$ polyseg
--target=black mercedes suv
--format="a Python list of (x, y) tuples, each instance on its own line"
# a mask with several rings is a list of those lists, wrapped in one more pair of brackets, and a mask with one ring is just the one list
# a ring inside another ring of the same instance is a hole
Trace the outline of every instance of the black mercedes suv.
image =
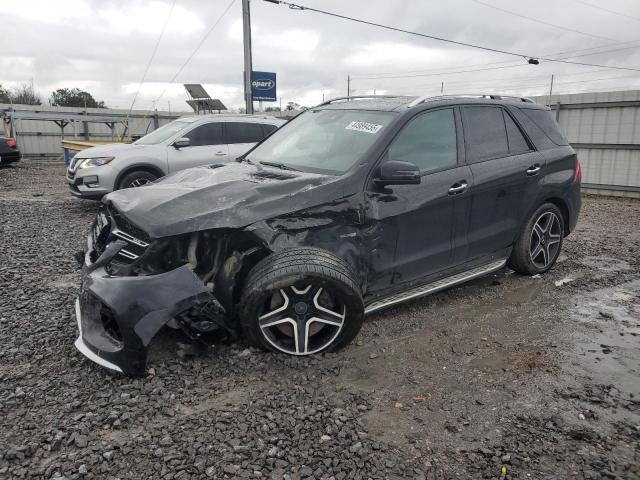
[(575, 228), (580, 208), (580, 165), (549, 110), (524, 98), (496, 96), (462, 97), (377, 97), (337, 98), (309, 110), (290, 121), (235, 162), (180, 171), (144, 188), (117, 191), (107, 196), (91, 231), (76, 312), (80, 333), (75, 346), (89, 358), (107, 368), (136, 376), (146, 372), (146, 349), (155, 334), (165, 325), (182, 329), (195, 340), (214, 330), (232, 336), (241, 333), (254, 345), (293, 355), (307, 355), (335, 349), (353, 340), (366, 314), (484, 275), (507, 266), (524, 275), (544, 273), (554, 265), (565, 237)]

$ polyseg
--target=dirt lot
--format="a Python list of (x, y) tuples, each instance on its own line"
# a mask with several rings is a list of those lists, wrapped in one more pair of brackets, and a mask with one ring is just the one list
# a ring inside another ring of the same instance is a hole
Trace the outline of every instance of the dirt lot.
[(111, 375), (83, 358), (72, 346), (77, 334), (73, 306), (80, 276), (73, 254), (84, 248), (84, 238), (97, 204), (71, 198), (64, 183), (64, 168), (51, 162), (24, 161), (15, 167), (0, 168), (0, 478), (118, 478), (122, 479), (271, 478), (380, 478), (425, 479), (467, 478), (580, 479), (640, 478), (640, 201), (585, 197), (579, 227), (566, 241), (559, 264), (548, 274), (537, 278), (519, 276), (508, 270), (370, 317), (355, 343), (339, 353), (301, 360), (249, 349), (244, 344), (217, 345), (201, 357), (178, 355), (178, 343), (187, 341), (179, 333), (163, 332), (154, 340), (147, 378), (132, 379)]

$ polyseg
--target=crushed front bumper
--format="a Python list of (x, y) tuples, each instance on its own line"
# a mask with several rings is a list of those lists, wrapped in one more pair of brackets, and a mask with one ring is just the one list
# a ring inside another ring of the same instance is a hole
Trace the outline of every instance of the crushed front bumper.
[(165, 273), (143, 276), (110, 276), (104, 267), (118, 252), (125, 245), (115, 241), (109, 245), (98, 259), (92, 265), (87, 254), (82, 272), (81, 294), (76, 301), (76, 314), (79, 332), (79, 336), (75, 343), (76, 348), (89, 359), (111, 370), (135, 376), (146, 374), (147, 347), (157, 332), (174, 317), (197, 307), (216, 301), (200, 279), (185, 265)]

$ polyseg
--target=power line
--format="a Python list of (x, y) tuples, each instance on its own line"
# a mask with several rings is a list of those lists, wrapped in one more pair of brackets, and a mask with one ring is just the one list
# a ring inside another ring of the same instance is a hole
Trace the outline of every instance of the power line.
[(552, 62), (579, 65), (606, 68), (620, 70), (636, 71), (640, 72), (640, 68), (624, 67), (620, 66), (604, 65), (550, 58), (513, 52), (449, 39), (432, 35), (407, 30), (351, 17), (296, 4), (280, 0), (264, 0), (266, 2), (285, 5), (294, 10), (307, 10), (322, 14), (373, 26), (385, 29), (408, 34), (439, 41), (483, 50), (501, 54), (519, 57), (526, 59), (531, 63), (541, 60)]
[[(493, 82), (491, 90), (494, 92), (507, 93), (511, 91), (517, 92), (521, 95), (524, 90), (535, 88), (548, 88), (548, 83), (526, 84), (519, 82), (515, 86), (510, 82), (501, 82), (497, 83)], [(638, 77), (634, 75), (621, 75), (623, 76), (605, 77), (564, 82), (557, 82), (558, 86), (570, 85), (613, 80), (617, 79)], [(486, 87), (475, 82), (468, 83), (469, 87), (464, 87), (463, 92), (482, 90), (486, 90)], [(406, 86), (402, 88), (395, 88), (386, 91), (400, 94), (407, 94)], [(433, 91), (440, 90), (440, 85), (429, 85)], [(462, 89), (454, 86), (453, 90), (458, 92)]]
[(640, 18), (633, 16), (625, 14), (596, 5), (590, 3), (582, 0), (573, 0), (577, 3), (591, 7), (611, 14), (630, 19), (638, 21), (640, 21)]
[[(582, 49), (574, 50), (570, 50), (549, 54), (545, 54), (545, 56), (556, 56), (560, 55), (573, 54), (581, 52), (586, 52), (594, 50), (598, 50), (602, 48), (607, 48), (615, 46), (619, 46), (633, 44), (637, 44), (640, 40), (636, 38), (636, 40), (621, 42), (614, 44), (601, 45), (593, 47)], [(614, 50), (606, 50), (604, 51), (587, 54), (571, 55), (564, 58), (574, 58), (584, 56), (592, 55), (596, 55), (600, 53), (605, 53)], [(632, 45), (627, 48), (634, 48), (639, 45)]]
[[(460, 86), (471, 85), (475, 86), (480, 85), (485, 85), (489, 87), (495, 87), (501, 85), (509, 84), (526, 85), (525, 82), (533, 80), (544, 79), (549, 77), (546, 75), (537, 75), (535, 76), (500, 78), (496, 78), (473, 80), (461, 80), (445, 81), (445, 85), (455, 87)], [(432, 85), (422, 83), (420, 84), (411, 84), (394, 87), (394, 91), (401, 89), (405, 91), (410, 90), (419, 90), (430, 87)], [(584, 72), (579, 72), (563, 74), (558, 76), (560, 78), (599, 73), (606, 71), (606, 69), (600, 69)], [(587, 82), (591, 79), (584, 79), (583, 81)]]
[(479, 0), (470, 0), (473, 2), (492, 9), (514, 16), (547, 26), (548, 26), (565, 31), (576, 33), (589, 37), (603, 39), (612, 41), (617, 42), (618, 40), (613, 39), (606, 37), (585, 32), (567, 27), (547, 22), (534, 18), (511, 11)]
[(131, 112), (139, 94), (141, 87), (145, 80), (151, 65), (154, 59), (158, 49), (160, 43), (172, 14), (177, 0), (173, 0), (171, 6), (161, 30), (151, 55), (149, 59), (145, 69), (141, 80), (138, 85), (138, 87), (130, 106), (129, 111), (129, 116)]
[[(351, 75), (351, 79), (364, 79), (387, 78), (387, 76), (398, 76), (398, 78), (403, 77), (407, 75), (427, 73), (434, 73), (432, 69), (428, 70), (422, 69), (421, 70), (386, 72), (382, 72), (374, 74), (370, 74), (364, 73), (360, 75)], [(486, 62), (475, 64), (466, 65), (466, 67), (481, 67), (494, 65), (511, 66), (515, 64), (510, 61), (508, 62), (502, 61), (500, 62)], [(441, 67), (434, 70), (446, 70), (439, 73), (446, 73), (453, 68), (454, 70), (462, 67)], [(517, 66), (525, 65), (519, 62)]]
[[(457, 71), (434, 72), (409, 75), (399, 75), (385, 74), (365, 76), (351, 75), (351, 79), (383, 79), (406, 78), (412, 78), (426, 76), (438, 76), (462, 73), (467, 73), (479, 71), (493, 70), (511, 68), (524, 66), (528, 66), (528, 64), (504, 64), (504, 62), (497, 62), (500, 66), (488, 68), (473, 69)], [(634, 46), (612, 49), (586, 54), (576, 55), (560, 58), (555, 60), (559, 61), (571, 58), (577, 58), (585, 56), (597, 55), (607, 53), (624, 50), (639, 48), (640, 45), (634, 45)], [(471, 65), (471, 66), (494, 65), (497, 63), (490, 63), (486, 64), (481, 64)]]
[(426, 77), (458, 74), (501, 69), (507, 68), (511, 68), (528, 66), (528, 64), (523, 63), (519, 64), (505, 65), (499, 66), (475, 69), (469, 69), (445, 72), (430, 73), (426, 73), (410, 75), (404, 75), (374, 76), (351, 76), (351, 78), (366, 79), (372, 79), (379, 80), (401, 78), (407, 78)]
[(601, 81), (617, 79), (624, 78), (637, 77), (634, 75), (621, 75), (623, 76), (607, 77), (602, 77), (594, 79), (588, 79), (580, 80), (565, 82), (558, 82), (558, 85), (564, 85), (582, 83), (594, 82)]
[[(225, 9), (201, 39), (195, 48), (176, 72), (168, 83), (172, 84), (195, 55), (202, 46), (209, 36), (228, 12), (236, 0), (231, 0)], [(161, 94), (155, 99), (156, 104), (165, 93), (166, 93), (167, 87), (165, 87)]]
[[(508, 83), (526, 81), (536, 79), (548, 79), (549, 75), (547, 74), (542, 75), (509, 77), (495, 78), (483, 78), (476, 80), (471, 80), (473, 84), (484, 83), (491, 85), (498, 83), (510, 82)], [(596, 70), (591, 70), (584, 72), (580, 72), (556, 74), (556, 78), (572, 77), (576, 76), (589, 75), (597, 73), (601, 73), (607, 71), (606, 69), (598, 69)], [(454, 80), (445, 82), (449, 85), (468, 84), (470, 80)]]
[(552, 62), (568, 64), (586, 66), (597, 67), (611, 69), (616, 70), (620, 70), (633, 71), (640, 72), (639, 68), (626, 67), (607, 65), (591, 63), (571, 61), (562, 59), (553, 59), (540, 57), (541, 60), (549, 61)]
[[(544, 56), (557, 56), (572, 53), (573, 55), (562, 57), (564, 59), (575, 58), (593, 55), (596, 55), (640, 47), (637, 43), (640, 42), (640, 40), (635, 40), (631, 41), (621, 42), (617, 45), (637, 44), (631, 46), (583, 54), (575, 54), (581, 52), (585, 52), (613, 46), (613, 44), (603, 45), (584, 49), (570, 50), (546, 54)], [(425, 73), (434, 73), (432, 68), (426, 72), (424, 69), (421, 70), (387, 72), (382, 72), (374, 74), (350, 75), (352, 79), (364, 79), (387, 78), (388, 75), (396, 75), (400, 78), (405, 75)], [(496, 65), (502, 65), (506, 68), (510, 68), (514, 66), (521, 66), (524, 64), (502, 61), (500, 62), (485, 62), (476, 64), (466, 65), (468, 67), (482, 67)], [(456, 69), (461, 67), (445, 67), (434, 70), (446, 70), (438, 73), (445, 74), (452, 68)]]
[(521, 57), (526, 57), (526, 55), (522, 55), (517, 53), (493, 48), (480, 46), (468, 43), (457, 41), (435, 36), (406, 30), (399, 28), (376, 23), (364, 20), (346, 16), (301, 5), (295, 4), (280, 0), (263, 0), (270, 3), (287, 5), (291, 10), (307, 10), (339, 18), (382, 28), (403, 33), (419, 36), (435, 40), (484, 50), (507, 55)]

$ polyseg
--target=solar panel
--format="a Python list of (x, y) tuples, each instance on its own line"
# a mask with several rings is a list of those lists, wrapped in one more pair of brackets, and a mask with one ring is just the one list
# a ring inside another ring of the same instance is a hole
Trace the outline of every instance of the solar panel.
[(206, 99), (194, 99), (186, 101), (191, 107), (195, 112), (205, 111), (222, 110), (227, 110), (226, 106), (218, 99), (204, 98)]
[(201, 84), (184, 84), (185, 88), (189, 94), (193, 99), (205, 99), (210, 98), (209, 94), (204, 89)]

